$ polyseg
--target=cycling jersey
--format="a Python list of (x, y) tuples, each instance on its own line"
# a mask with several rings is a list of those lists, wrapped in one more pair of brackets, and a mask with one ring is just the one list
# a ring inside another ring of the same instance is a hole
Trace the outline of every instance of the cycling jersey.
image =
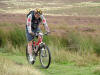
[(41, 14), (39, 19), (36, 19), (34, 15), (34, 11), (30, 11), (32, 12), (28, 14), (27, 17), (27, 22), (26, 26), (28, 30), (29, 33), (33, 32), (31, 31), (38, 28), (40, 23), (42, 22), (44, 26), (46, 31), (49, 32), (49, 30), (45, 17), (42, 15)]

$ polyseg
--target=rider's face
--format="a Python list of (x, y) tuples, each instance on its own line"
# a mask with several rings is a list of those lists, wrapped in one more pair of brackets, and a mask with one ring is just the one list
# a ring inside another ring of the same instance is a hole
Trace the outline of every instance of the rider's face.
[(37, 19), (41, 16), (39, 14), (35, 14), (35, 18)]

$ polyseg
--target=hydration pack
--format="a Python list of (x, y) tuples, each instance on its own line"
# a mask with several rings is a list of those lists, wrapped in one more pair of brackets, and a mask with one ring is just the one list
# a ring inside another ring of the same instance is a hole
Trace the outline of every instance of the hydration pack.
[(30, 11), (27, 15), (27, 17), (31, 14), (32, 14), (32, 18), (31, 25), (32, 29), (34, 29), (38, 28), (40, 22), (42, 21), (41, 18), (37, 19), (36, 19), (34, 15), (34, 11)]
[(27, 18), (31, 13), (33, 17), (34, 11), (33, 10), (31, 11), (27, 14)]

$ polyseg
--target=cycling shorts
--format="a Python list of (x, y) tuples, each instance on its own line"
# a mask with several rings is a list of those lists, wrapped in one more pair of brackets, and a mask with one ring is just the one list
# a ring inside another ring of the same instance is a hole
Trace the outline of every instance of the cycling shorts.
[[(28, 32), (28, 28), (26, 26), (26, 33), (27, 41), (30, 41), (35, 38)], [(32, 29), (32, 32), (36, 33), (39, 32), (40, 33), (41, 32), (40, 28), (35, 28), (37, 29)]]

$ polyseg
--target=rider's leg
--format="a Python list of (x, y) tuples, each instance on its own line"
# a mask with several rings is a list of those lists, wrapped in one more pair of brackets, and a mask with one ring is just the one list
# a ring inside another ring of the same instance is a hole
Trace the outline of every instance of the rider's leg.
[(28, 47), (27, 48), (29, 56), (28, 59), (29, 57), (29, 61), (31, 64), (34, 60), (35, 62), (35, 58), (32, 52), (33, 52), (32, 49), (32, 40), (33, 38), (30, 33), (29, 34), (27, 27), (26, 30), (26, 35), (28, 43)]
[(29, 59), (29, 60), (31, 64), (33, 60), (34, 61), (32, 53), (32, 41), (29, 41), (28, 43), (28, 47)]
[(29, 59), (30, 63), (33, 63), (31, 62), (36, 60), (35, 54), (34, 56), (32, 53), (32, 41), (28, 42), (28, 47)]
[(28, 44), (28, 51), (29, 55), (32, 55), (32, 41), (29, 41)]

